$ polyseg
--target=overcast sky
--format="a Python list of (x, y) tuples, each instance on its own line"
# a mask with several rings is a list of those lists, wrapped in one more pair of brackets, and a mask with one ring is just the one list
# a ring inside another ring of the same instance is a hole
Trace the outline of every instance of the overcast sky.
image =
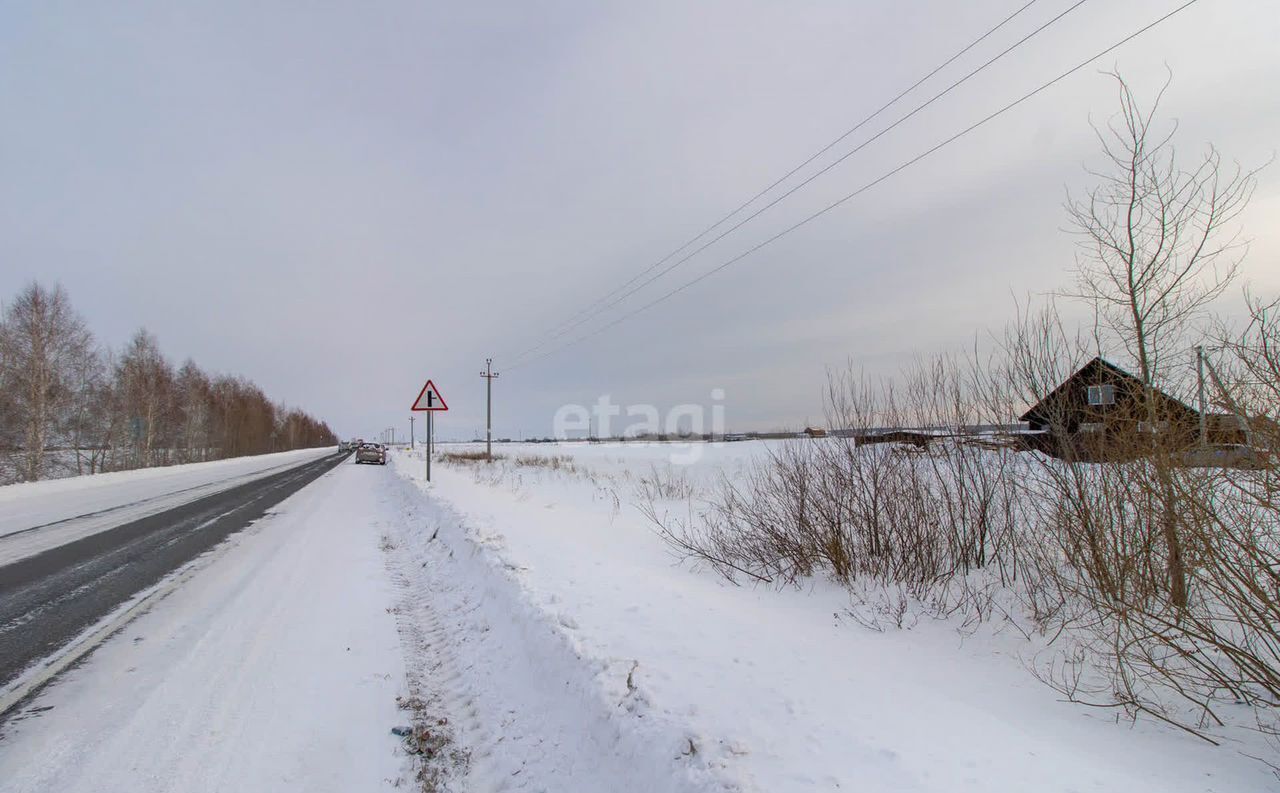
[[(826, 368), (851, 359), (873, 371), (890, 370), (912, 355), (964, 343), (1010, 316), (1014, 296), (1066, 284), (1073, 251), (1062, 208), (1065, 192), (1089, 187), (1083, 166), (1098, 159), (1089, 123), (1116, 111), (1115, 86), (1097, 70), (1115, 65), (1148, 97), (1173, 69), (1164, 118), (1180, 121), (1179, 147), (1194, 156), (1208, 141), (1247, 165), (1265, 162), (1280, 145), (1280, 16), (1275, 0), (1203, 0), (1117, 52), (829, 214), (655, 307), (577, 345), (507, 371), (505, 365), (555, 326), (656, 261), (860, 120), (1025, 2), (1021, 0), (781, 2), (239, 3), (94, 3), (0, 3), (0, 300), (32, 279), (62, 283), (103, 344), (119, 346), (141, 325), (155, 333), (170, 357), (252, 377), (273, 397), (325, 417), (340, 434), (371, 436), (386, 426), (407, 427), (407, 407), (430, 376), (453, 408), (437, 425), (444, 437), (471, 437), (483, 424), (483, 358), (496, 358), (495, 434), (547, 434), (557, 406), (610, 395), (619, 404), (705, 402), (721, 387), (731, 430), (798, 424), (819, 417)], [(1090, 0), (990, 69), (604, 317), (601, 322), (693, 278), (890, 169), (1179, 5), (1181, 0)], [(1243, 227), (1253, 242), (1245, 273), (1262, 292), (1280, 293), (1280, 165), (1265, 171)], [(1040, 0), (1004, 29), (846, 142), (861, 141), (1073, 2)]]

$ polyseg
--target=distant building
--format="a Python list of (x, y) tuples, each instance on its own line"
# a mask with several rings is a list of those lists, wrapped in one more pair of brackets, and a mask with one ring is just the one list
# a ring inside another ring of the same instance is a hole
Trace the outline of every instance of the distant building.
[(810, 438), (822, 438), (827, 437), (827, 429), (816, 427), (806, 427), (803, 431), (804, 435)]
[(952, 437), (953, 434), (938, 430), (926, 430), (899, 428), (891, 429), (877, 429), (864, 431), (854, 435), (855, 445), (898, 444), (903, 444), (921, 449), (926, 448), (931, 441), (947, 437)]

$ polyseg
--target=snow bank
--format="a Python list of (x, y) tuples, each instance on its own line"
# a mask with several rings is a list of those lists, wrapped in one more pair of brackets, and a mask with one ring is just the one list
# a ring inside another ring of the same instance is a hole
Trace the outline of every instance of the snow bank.
[[(468, 756), (464, 770), (454, 770), (452, 790), (553, 790), (559, 793), (633, 793), (727, 790), (696, 736), (652, 707), (637, 680), (644, 673), (635, 657), (590, 655), (575, 636), (577, 627), (568, 611), (542, 608), (528, 599), (525, 587), (526, 570), (507, 561), (500, 537), (463, 520), (449, 507), (407, 488), (399, 507), (404, 519), (391, 528), (393, 575), (406, 592), (400, 606), (410, 661), (410, 690), (428, 700), (427, 714), (446, 714), (456, 747)], [(422, 459), (399, 455), (400, 472), (410, 479)], [(448, 757), (439, 773), (450, 778)]]
[[(419, 586), (432, 588), (445, 646), (459, 645), (458, 676), (479, 687), (467, 701), (491, 755), (484, 765), (494, 773), (520, 770), (537, 759), (526, 748), (512, 752), (513, 736), (536, 735), (539, 712), (564, 753), (575, 717), (600, 763), (621, 752), (626, 768), (641, 768), (655, 781), (675, 767), (683, 788), (654, 781), (649, 789), (835, 790), (889, 791), (1024, 790), (1235, 791), (1272, 789), (1277, 781), (1268, 768), (1242, 754), (1261, 752), (1257, 744), (1214, 747), (1160, 724), (1115, 722), (1114, 714), (1062, 702), (1029, 674), (1020, 656), (1037, 649), (1019, 634), (990, 626), (967, 638), (946, 622), (926, 620), (907, 630), (871, 631), (850, 619), (847, 593), (816, 583), (807, 591), (736, 588), (712, 575), (678, 566), (632, 504), (642, 478), (683, 479), (697, 487), (734, 474), (767, 450), (766, 443), (711, 444), (693, 466), (671, 466), (664, 445), (503, 445), (507, 459), (492, 467), (433, 466), (433, 484), (422, 483), (422, 459), (398, 452), (395, 468), (449, 507), (419, 501), (419, 530), (405, 539), (427, 569), (404, 573)], [(515, 465), (515, 455), (568, 455), (573, 469)], [(551, 787), (558, 790), (632, 790), (602, 783)], [(555, 763), (533, 768), (532, 780), (554, 780)], [(638, 753), (637, 743), (647, 743), (658, 755)]]

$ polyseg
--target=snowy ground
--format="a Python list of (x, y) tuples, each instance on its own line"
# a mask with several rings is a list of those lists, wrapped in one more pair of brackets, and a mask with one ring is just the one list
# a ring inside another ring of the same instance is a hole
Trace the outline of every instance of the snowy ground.
[(382, 485), (392, 478), (386, 469), (346, 464), (332, 471), (280, 504), (274, 514), (228, 541), (214, 560), (41, 695), (23, 714), (5, 726), (0, 746), (0, 790), (41, 792), (110, 791), (233, 791), (251, 793), (283, 790), (348, 792), (388, 789), (407, 772), (407, 761), (390, 729), (405, 719), (395, 703), (405, 678), (379, 526), (399, 519), (387, 506)]
[[(477, 735), (459, 734), (459, 741), (489, 748), (473, 769), (485, 782), (461, 789), (820, 791), (843, 789), (865, 791), (1254, 791), (1280, 788), (1272, 771), (1241, 752), (1266, 753), (1259, 742), (1214, 747), (1160, 724), (1116, 722), (1112, 714), (1064, 702), (1030, 675), (1020, 656), (1033, 649), (1019, 633), (985, 630), (967, 638), (946, 622), (924, 621), (907, 630), (876, 632), (847, 619), (848, 595), (818, 584), (806, 591), (733, 587), (715, 576), (678, 567), (633, 505), (639, 480), (687, 481), (696, 488), (739, 470), (766, 445), (754, 442), (708, 445), (693, 465), (670, 465), (670, 445), (502, 445), (508, 459), (484, 474), (467, 467), (435, 465), (432, 485), (423, 483), (422, 461), (400, 452), (395, 467), (436, 499), (402, 541), (435, 576), (423, 576), (424, 602), (434, 602), (451, 662), (474, 692), (465, 704)], [(528, 741), (573, 741), (573, 722), (598, 758), (626, 757), (611, 785), (590, 774), (557, 777), (545, 754), (512, 751)], [(574, 470), (513, 465), (519, 455), (568, 455)], [(518, 772), (528, 780), (497, 785), (490, 781)]]
[(0, 486), (0, 566), (88, 535), (180, 505), (263, 476), (314, 460), (335, 450), (329, 447), (205, 462)]
[[(847, 618), (848, 596), (821, 584), (804, 591), (733, 587), (713, 575), (677, 566), (634, 506), (643, 479), (703, 486), (739, 470), (766, 447), (756, 442), (706, 446), (693, 466), (670, 466), (668, 445), (502, 446), (502, 454), (568, 455), (558, 470), (503, 461), (491, 469), (437, 464), (427, 485), (420, 456), (398, 450), (387, 468), (343, 464), (279, 505), (276, 513), (231, 540), (182, 586), (36, 698), (0, 739), (0, 791), (370, 791), (390, 788), (456, 791), (550, 791), (554, 793), (762, 791), (1260, 791), (1280, 787), (1271, 771), (1230, 744), (1216, 748), (1159, 725), (1117, 723), (1107, 714), (1064, 703), (1030, 676), (1018, 658), (1027, 643), (1020, 635), (988, 631), (966, 638), (945, 622), (922, 622), (909, 630), (872, 631)], [(411, 756), (389, 728), (413, 721), (427, 755)]]

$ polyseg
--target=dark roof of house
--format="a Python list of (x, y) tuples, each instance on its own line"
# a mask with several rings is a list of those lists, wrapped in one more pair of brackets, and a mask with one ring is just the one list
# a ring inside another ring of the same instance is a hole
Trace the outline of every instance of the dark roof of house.
[[(1085, 380), (1090, 386), (1104, 380), (1117, 380), (1130, 383), (1138, 390), (1144, 386), (1139, 378), (1101, 357), (1095, 357), (1070, 376), (1062, 383), (1029, 409), (1020, 417), (1020, 421), (1047, 423), (1046, 416), (1050, 412), (1050, 406), (1069, 396), (1069, 389)], [(1156, 398), (1166, 403), (1169, 407), (1195, 415), (1199, 413), (1184, 403), (1158, 389), (1153, 388)]]

